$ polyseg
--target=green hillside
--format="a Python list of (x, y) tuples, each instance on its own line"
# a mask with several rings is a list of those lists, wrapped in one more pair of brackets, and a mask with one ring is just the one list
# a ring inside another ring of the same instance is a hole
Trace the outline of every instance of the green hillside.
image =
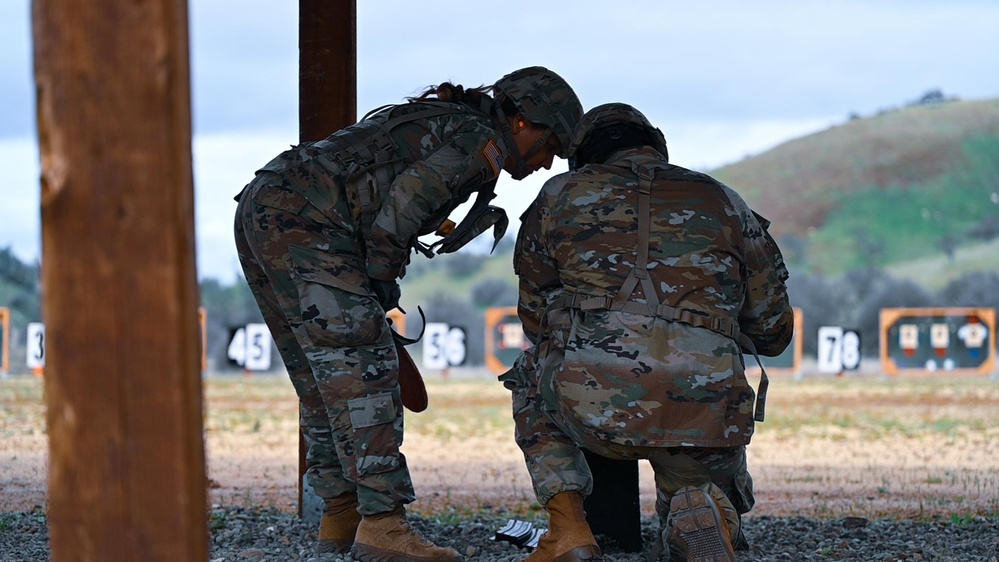
[(981, 242), (967, 245), (956, 249), (952, 257), (940, 254), (895, 263), (887, 267), (886, 271), (895, 278), (913, 280), (926, 289), (933, 291), (939, 290), (952, 281), (972, 272), (985, 271), (999, 272), (999, 238), (988, 242)]
[(980, 101), (956, 101), (900, 109), (865, 118), (784, 143), (771, 151), (713, 171), (713, 175), (738, 190), (756, 210), (773, 222), (772, 231), (784, 248), (790, 263), (810, 271), (835, 274), (866, 266), (881, 266), (955, 252), (957, 248), (987, 240), (999, 230), (999, 99)]

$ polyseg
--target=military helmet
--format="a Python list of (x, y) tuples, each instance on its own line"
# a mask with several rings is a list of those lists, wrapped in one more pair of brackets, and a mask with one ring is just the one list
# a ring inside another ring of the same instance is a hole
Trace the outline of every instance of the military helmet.
[(521, 115), (530, 122), (549, 127), (560, 143), (561, 147), (558, 156), (565, 158), (572, 138), (572, 133), (583, 112), (581, 103), (573, 90), (566, 81), (557, 74), (544, 67), (536, 66), (517, 70), (499, 79), (492, 87), (497, 100), (501, 102), (504, 97), (513, 104)]
[[(667, 143), (661, 130), (653, 126), (649, 120), (637, 109), (629, 104), (614, 102), (597, 106), (588, 111), (580, 120), (574, 132), (568, 155), (570, 169), (574, 169), (591, 161), (584, 153), (586, 147), (595, 142), (600, 132), (613, 128), (628, 129), (640, 133), (640, 142), (655, 149), (668, 159)], [(614, 140), (601, 139), (606, 143), (613, 144)], [(620, 146), (628, 146), (627, 142), (621, 141)]]

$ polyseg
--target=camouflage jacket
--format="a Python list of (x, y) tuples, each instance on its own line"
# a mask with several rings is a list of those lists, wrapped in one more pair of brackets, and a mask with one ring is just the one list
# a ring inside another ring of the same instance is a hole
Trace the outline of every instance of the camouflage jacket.
[[(591, 301), (611, 300), (617, 295), (637, 261), (639, 167), (653, 166), (656, 174), (650, 190), (648, 273), (660, 303), (686, 311), (688, 315), (722, 319), (736, 326), (765, 355), (778, 355), (790, 342), (794, 322), (784, 283), (788, 275), (777, 246), (766, 230), (767, 222), (753, 212), (735, 191), (704, 174), (668, 164), (656, 150), (644, 148), (619, 151), (604, 165), (589, 165), (551, 178), (522, 217), (514, 266), (520, 280), (519, 315), (532, 346), (521, 355), (515, 367), (544, 396), (550, 408), (575, 418), (605, 440), (639, 446), (734, 446), (749, 443), (753, 432), (754, 391), (745, 378), (743, 357), (737, 341), (711, 329), (652, 315), (598, 307), (585, 309), (561, 306), (570, 294)], [(642, 285), (638, 285), (628, 300), (645, 305)]]
[[(454, 209), (469, 199), (471, 194), (496, 181), (508, 151), (492, 118), (467, 105), (438, 102), (413, 102), (389, 107), (320, 141), (303, 143), (282, 153), (261, 169), (248, 187), (256, 190), (255, 197), (260, 200), (259, 189), (272, 190), (266, 204), (281, 208), (283, 198), (292, 206), (300, 206), (303, 197), (341, 231), (363, 241), (365, 266), (364, 275), (386, 281), (400, 277), (419, 236), (434, 232)], [(330, 263), (331, 255), (321, 258), (327, 267), (338, 268)], [(411, 120), (416, 111), (423, 117)], [(360, 279), (350, 285), (360, 286)]]

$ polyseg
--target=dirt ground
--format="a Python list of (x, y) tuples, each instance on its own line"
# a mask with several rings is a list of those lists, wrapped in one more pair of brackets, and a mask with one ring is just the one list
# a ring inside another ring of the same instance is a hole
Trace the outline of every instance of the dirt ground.
[[(855, 383), (772, 381), (767, 423), (761, 424), (749, 450), (749, 464), (757, 489), (757, 505), (751, 515), (830, 517), (851, 516), (900, 518), (999, 514), (999, 382), (978, 378), (971, 381), (903, 384), (877, 379)], [(512, 438), (508, 393), (491, 378), (474, 378), (468, 381), (429, 378), (430, 410), (408, 416), (404, 448), (419, 498), (412, 510), (425, 513), (505, 510), (519, 514), (537, 508), (522, 457)], [(209, 503), (224, 505), (266, 506), (294, 512), (298, 504), (298, 465), (297, 402), (284, 376), (233, 376), (206, 383), (205, 428)], [(29, 376), (0, 379), (0, 512), (23, 511), (45, 506), (47, 445), (41, 384)], [(651, 469), (643, 462), (640, 467), (642, 510), (651, 516), (654, 497)]]

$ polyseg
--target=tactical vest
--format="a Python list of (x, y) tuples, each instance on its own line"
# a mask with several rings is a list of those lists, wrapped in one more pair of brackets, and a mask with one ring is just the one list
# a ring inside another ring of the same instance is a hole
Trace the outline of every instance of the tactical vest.
[[(359, 226), (364, 237), (368, 237), (375, 216), (395, 177), (419, 158), (413, 153), (401, 153), (391, 132), (400, 125), (447, 114), (470, 113), (471, 109), (466, 105), (429, 101), (414, 104), (382, 106), (368, 113), (358, 123), (340, 130), (320, 141), (304, 144), (293, 149), (298, 151), (298, 164), (313, 160), (330, 176), (341, 180), (354, 223)], [(476, 201), (460, 224), (449, 234), (429, 247), (415, 240), (416, 248), (429, 257), (433, 256), (432, 250), (436, 249), (438, 254), (456, 251), (490, 226), (494, 226), (494, 233), (497, 243), (505, 231), (508, 222), (504, 210), (487, 204), (495, 197), (493, 180), (484, 183), (459, 186), (463, 191), (457, 194), (456, 204), (438, 210), (427, 222), (439, 224), (459, 205), (468, 199), (473, 191), (479, 191)], [(315, 193), (300, 193), (331, 220), (336, 220), (336, 214), (330, 207), (335, 204), (327, 191), (329, 186), (314, 188)], [(288, 162), (277, 158), (260, 170), (281, 173), (288, 169)], [(399, 115), (381, 119), (396, 108), (402, 109)]]
[[(655, 284), (649, 275), (648, 262), (651, 216), (651, 191), (657, 169), (662, 169), (660, 164), (645, 164), (631, 168), (639, 175), (638, 241), (636, 263), (615, 297), (596, 297), (573, 293), (568, 293), (558, 296), (546, 309), (546, 316), (553, 311), (563, 309), (623, 311), (632, 314), (644, 315), (707, 329), (736, 341), (743, 349), (753, 354), (761, 368), (761, 378), (757, 391), (757, 399), (754, 420), (764, 422), (766, 397), (769, 381), (752, 340), (740, 332), (738, 323), (727, 317), (706, 315), (702, 312), (673, 306), (660, 302)], [(646, 303), (634, 299), (634, 291), (641, 284)]]

